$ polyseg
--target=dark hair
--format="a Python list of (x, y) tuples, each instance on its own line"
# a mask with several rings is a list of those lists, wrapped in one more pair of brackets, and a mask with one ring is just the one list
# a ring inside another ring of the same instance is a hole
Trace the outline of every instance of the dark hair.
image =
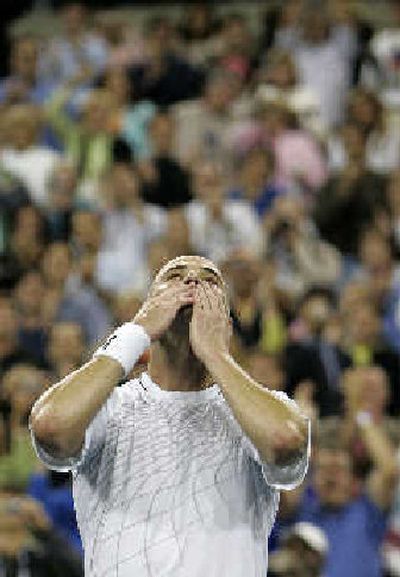
[(146, 22), (145, 29), (146, 34), (150, 35), (154, 33), (160, 26), (165, 25), (172, 25), (170, 18), (166, 16), (157, 15), (149, 18), (150, 19)]
[(236, 159), (237, 163), (237, 167), (239, 170), (242, 169), (248, 158), (255, 154), (262, 154), (265, 158), (266, 162), (273, 172), (275, 170), (276, 162), (274, 151), (270, 147), (262, 146), (255, 144), (244, 151), (240, 153), (238, 153)]
[(360, 97), (366, 99), (370, 104), (373, 108), (376, 116), (376, 126), (379, 130), (383, 128), (384, 118), (384, 110), (383, 105), (377, 93), (370, 89), (362, 87), (358, 87), (353, 90), (350, 94), (348, 99), (347, 108), (347, 117), (351, 120), (357, 125), (358, 123), (354, 117), (354, 113), (353, 108), (354, 108), (355, 100)]
[(305, 292), (300, 298), (297, 304), (297, 310), (299, 310), (310, 300), (317, 297), (321, 297), (327, 299), (331, 307), (337, 307), (337, 299), (336, 295), (333, 290), (325, 286), (313, 285), (305, 291)]

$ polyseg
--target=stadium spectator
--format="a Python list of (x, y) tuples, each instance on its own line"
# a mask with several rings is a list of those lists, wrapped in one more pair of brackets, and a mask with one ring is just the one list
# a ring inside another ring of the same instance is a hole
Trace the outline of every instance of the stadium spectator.
[(200, 94), (203, 80), (201, 72), (189, 64), (184, 58), (180, 57), (177, 52), (175, 31), (169, 18), (155, 17), (148, 22), (145, 34), (146, 43), (145, 52), (146, 56), (144, 64), (137, 64), (131, 67), (130, 72), (131, 80), (139, 98), (147, 99), (160, 106), (167, 106), (191, 98), (195, 98)]
[(190, 201), (192, 197), (190, 173), (175, 158), (174, 146), (176, 133), (174, 119), (166, 113), (158, 113), (152, 120), (149, 127), (151, 154), (147, 163), (142, 163), (141, 167), (142, 183), (141, 195), (145, 201), (167, 209), (182, 205)]
[(64, 160), (55, 166), (53, 171), (50, 176), (47, 184), (48, 196), (48, 206), (46, 212), (46, 219), (49, 239), (52, 241), (68, 241), (71, 233), (71, 221), (74, 212), (78, 204), (77, 199), (78, 177), (77, 171), (74, 165)]
[(7, 144), (3, 148), (0, 154), (0, 161), (5, 169), (24, 184), (33, 203), (44, 208), (48, 205), (47, 182), (56, 165), (60, 160), (59, 154), (49, 147), (40, 144), (41, 112), (36, 106), (28, 104), (18, 104), (8, 108), (5, 121), (5, 136)]
[(102, 38), (89, 28), (88, 21), (88, 13), (83, 3), (77, 2), (67, 2), (60, 11), (60, 15), (63, 29), (61, 34), (51, 39), (48, 45), (42, 53), (39, 66), (41, 76), (54, 85), (60, 85), (74, 77), (81, 76), (82, 84), (90, 82), (104, 69), (108, 58), (106, 42)]
[(247, 18), (244, 14), (239, 12), (228, 14), (223, 18), (221, 26), (220, 37), (222, 45), (222, 50), (218, 60), (218, 65), (225, 69), (236, 73), (245, 81), (250, 78), (252, 70), (255, 64), (254, 55), (255, 44)]
[[(34, 358), (21, 347), (18, 338), (18, 318), (12, 302), (11, 297), (0, 296), (0, 377), (6, 371), (12, 368), (16, 363), (31, 363)], [(0, 384), (0, 392), (1, 390), (1, 382)]]
[(77, 170), (80, 182), (78, 199), (91, 203), (95, 206), (99, 205), (97, 181), (118, 157), (118, 153), (123, 149), (123, 160), (129, 159), (130, 149), (123, 139), (114, 137), (111, 130), (111, 120), (116, 108), (115, 98), (112, 94), (104, 89), (93, 89), (82, 106), (81, 121), (73, 120), (65, 110), (65, 104), (71, 94), (71, 87), (65, 86), (56, 91), (47, 105), (47, 113), (49, 121), (62, 141), (66, 157), (73, 163)]
[(231, 200), (226, 198), (227, 182), (223, 168), (217, 162), (207, 161), (199, 161), (193, 171), (193, 180), (194, 200), (185, 207), (191, 236), (191, 244), (197, 252), (218, 262), (224, 260), (234, 249), (245, 248), (257, 255), (262, 255), (264, 248), (263, 230), (257, 215), (250, 203), (245, 200)]
[(325, 8), (321, 5), (318, 9), (311, 4), (303, 14), (300, 40), (293, 53), (301, 82), (318, 95), (322, 122), (328, 127), (335, 127), (343, 118), (344, 103), (351, 79), (351, 56), (343, 50), (343, 43), (337, 43), (332, 34), (331, 23)]
[(344, 397), (343, 410), (343, 417), (334, 416), (321, 419), (318, 426), (318, 434), (321, 439), (332, 437), (338, 437), (343, 444), (352, 453), (353, 465), (355, 474), (362, 482), (369, 473), (371, 466), (371, 462), (365, 444), (357, 428), (356, 415), (358, 410), (364, 411), (370, 415), (374, 423), (378, 424), (383, 427), (394, 446), (398, 446), (400, 439), (400, 430), (398, 420), (387, 415), (387, 410), (390, 404), (390, 387), (386, 373), (379, 367), (371, 366), (346, 370), (343, 374), (341, 386)]
[[(343, 131), (344, 143), (347, 154), (347, 162), (343, 169), (336, 174), (332, 174), (325, 185), (319, 192), (316, 203), (314, 218), (323, 238), (333, 244), (345, 257), (349, 257), (348, 262), (350, 270), (358, 251), (360, 236), (365, 229), (373, 223), (376, 210), (385, 206), (385, 190), (386, 182), (383, 176), (369, 170), (365, 163), (365, 138), (360, 129), (353, 124), (345, 127)], [(347, 226), (350, 220), (353, 226)]]
[(78, 278), (73, 275), (73, 268), (72, 251), (66, 243), (51, 243), (47, 248), (42, 258), (41, 265), (46, 287), (43, 310), (44, 319), (50, 325), (57, 321), (75, 322), (82, 327), (85, 341), (88, 345), (92, 345), (106, 333), (110, 327), (110, 317), (109, 312), (94, 288), (85, 284)]
[(137, 161), (146, 160), (150, 155), (150, 145), (148, 131), (150, 123), (156, 111), (155, 105), (148, 100), (141, 100), (135, 92), (135, 88), (130, 79), (127, 69), (123, 67), (108, 67), (100, 83), (113, 97), (115, 106), (115, 110), (110, 121), (111, 125), (111, 130), (118, 136), (124, 139), (129, 145), (131, 149), (133, 158)]
[(73, 549), (65, 538), (55, 529), (40, 503), (27, 496), (2, 491), (0, 498), (1, 521), (0, 528), (0, 568), (7, 575), (17, 575), (22, 572), (28, 577), (83, 577), (83, 572), (81, 556)]
[(315, 525), (305, 522), (301, 522), (296, 524), (285, 534), (283, 546), (271, 556), (269, 564), (268, 577), (322, 577), (327, 553), (329, 547), (325, 532)]
[(81, 326), (74, 322), (64, 322), (53, 323), (50, 331), (47, 352), (48, 363), (51, 371), (54, 376), (59, 379), (75, 370), (84, 362), (85, 341)]
[(395, 0), (390, 0), (389, 4), (390, 12), (389, 26), (384, 26), (375, 32), (370, 43), (370, 50), (373, 58), (368, 61), (362, 70), (362, 80), (373, 87), (382, 91), (382, 95), (386, 103), (390, 106), (396, 108), (398, 107), (399, 89), (399, 74), (397, 62), (398, 47), (400, 46), (400, 37), (398, 31), (398, 24), (400, 21), (400, 14), (399, 3)]
[[(358, 127), (364, 136), (366, 149), (365, 154), (365, 163), (369, 170), (385, 174), (398, 167), (400, 156), (400, 139), (399, 132), (388, 121), (387, 114), (377, 93), (361, 88), (357, 88), (350, 94), (348, 105), (348, 122)], [(345, 137), (343, 133), (338, 137), (330, 138), (328, 149), (331, 169), (335, 171), (342, 169), (347, 163), (347, 151), (344, 143)]]
[(25, 272), (18, 281), (13, 292), (13, 304), (18, 317), (18, 339), (21, 349), (27, 353), (39, 366), (46, 367), (46, 357), (45, 352), (47, 344), (47, 337), (48, 325), (46, 324), (42, 314), (43, 302), (45, 291), (44, 280), (39, 270), (32, 269)]
[(373, 465), (366, 481), (357, 487), (351, 455), (348, 449), (344, 448), (336, 436), (320, 441), (315, 455), (312, 482), (308, 489), (304, 484), (297, 494), (297, 498), (286, 504), (286, 514), (291, 516), (291, 521), (310, 522), (325, 531), (329, 546), (324, 573), (327, 577), (343, 576), (347, 574), (350, 567), (353, 577), (377, 577), (382, 575), (382, 563), (380, 553), (380, 547), (384, 538), (387, 514), (393, 497), (397, 476), (394, 448), (382, 425), (374, 422), (372, 416), (362, 411), (362, 405), (358, 405), (354, 415), (355, 425)]
[(16, 280), (21, 273), (37, 266), (45, 247), (47, 233), (45, 220), (41, 211), (31, 204), (27, 204), (20, 207), (16, 213), (11, 231), (7, 231), (6, 244), (7, 253), (12, 270)]
[(370, 230), (365, 232), (361, 240), (360, 253), (361, 268), (359, 274), (368, 284), (371, 296), (378, 308), (383, 322), (383, 333), (389, 344), (398, 351), (400, 350), (400, 328), (398, 324), (398, 312), (400, 304), (400, 269), (398, 264), (394, 259), (392, 247), (389, 240), (376, 231)]
[(117, 292), (129, 290), (134, 290), (140, 293), (147, 286), (148, 274), (146, 262), (148, 244), (154, 239), (163, 234), (166, 226), (166, 215), (160, 208), (143, 202), (140, 197), (138, 188), (139, 184), (137, 172), (127, 164), (119, 163), (113, 165), (104, 182), (104, 191), (106, 207), (103, 223), (104, 231), (102, 244), (98, 255), (97, 272), (97, 282), (102, 289)]
[[(264, 146), (271, 147), (275, 156), (277, 182), (288, 191), (306, 194), (312, 193), (324, 184), (327, 175), (325, 161), (317, 142), (310, 133), (300, 129), (294, 111), (288, 107), (287, 103), (273, 93), (259, 102), (258, 121), (252, 137), (251, 132), (247, 138), (252, 138)], [(246, 128), (244, 134), (238, 133), (238, 148), (242, 147), (240, 140), (246, 137)]]
[(186, 165), (190, 165), (197, 159), (201, 158), (219, 160), (231, 168), (231, 142), (234, 120), (231, 109), (234, 99), (236, 87), (236, 79), (233, 73), (219, 68), (210, 71), (205, 86), (203, 96), (198, 99), (181, 103), (172, 109), (176, 124), (176, 146), (178, 159)]
[(376, 365), (382, 368), (386, 373), (389, 379), (390, 387), (390, 404), (388, 408), (389, 415), (396, 415), (400, 409), (399, 366), (400, 359), (394, 348), (389, 345), (383, 334), (382, 320), (380, 316), (375, 303), (370, 299), (356, 304), (351, 313), (343, 319), (344, 325), (342, 346), (345, 347), (352, 360), (352, 364), (356, 367), (360, 367), (372, 365)]
[(30, 412), (33, 404), (46, 387), (46, 375), (32, 365), (19, 363), (14, 365), (3, 375), (2, 382), (1, 397), (10, 405), (9, 437), (6, 453), (0, 457), (0, 492), (18, 490), (22, 493), (26, 490), (30, 476), (34, 471), (41, 468), (32, 446), (27, 425)]
[(269, 101), (273, 97), (279, 98), (286, 102), (289, 108), (295, 112), (302, 127), (309, 130), (317, 135), (323, 135), (326, 129), (322, 122), (320, 111), (319, 95), (311, 88), (305, 86), (299, 82), (298, 76), (295, 64), (290, 52), (278, 49), (274, 49), (269, 51), (265, 59), (265, 63), (262, 63), (259, 72), (259, 85), (256, 93), (257, 99)]
[(237, 186), (229, 193), (230, 198), (235, 199), (245, 199), (253, 205), (256, 212), (262, 221), (272, 208), (275, 200), (283, 191), (274, 181), (275, 168), (274, 155), (269, 149), (258, 147), (253, 147), (238, 159), (236, 179)]
[(295, 325), (291, 327), (290, 339), (285, 350), (285, 364), (287, 372), (288, 390), (294, 392), (301, 383), (310, 382), (312, 387), (313, 396), (321, 416), (341, 413), (341, 405), (340, 377), (343, 370), (351, 365), (351, 359), (344, 349), (335, 342), (330, 341), (328, 329), (330, 321), (335, 313), (334, 300), (329, 290), (316, 287), (308, 290), (301, 300)]
[(308, 216), (305, 203), (299, 198), (295, 198), (285, 195), (276, 199), (272, 209), (265, 218), (266, 246), (269, 254), (276, 264), (276, 287), (286, 296), (289, 301), (293, 302), (311, 286), (316, 285), (332, 286), (339, 280), (341, 272), (341, 255), (334, 247), (320, 238), (313, 222)]
[(38, 73), (39, 48), (37, 40), (32, 37), (26, 36), (14, 38), (11, 47), (10, 52), (9, 75), (0, 81), (0, 102), (3, 106), (7, 106), (15, 104), (30, 104), (41, 105), (47, 100), (52, 90), (52, 86), (41, 79)]
[(215, 61), (217, 55), (221, 52), (223, 44), (219, 34), (218, 26), (212, 6), (206, 2), (196, 2), (196, 3), (184, 5), (182, 20), (179, 27), (179, 34), (183, 44), (182, 50), (192, 65), (199, 66), (206, 66)]

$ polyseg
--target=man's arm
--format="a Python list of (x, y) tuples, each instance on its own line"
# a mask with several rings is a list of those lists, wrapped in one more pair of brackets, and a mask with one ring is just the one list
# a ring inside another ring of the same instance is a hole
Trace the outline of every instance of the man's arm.
[[(157, 339), (169, 326), (180, 307), (192, 303), (192, 289), (183, 286), (178, 288), (168, 287), (146, 300), (132, 323), (127, 323), (115, 331), (97, 351), (94, 358), (78, 370), (69, 375), (53, 386), (40, 397), (33, 407), (30, 418), (30, 428), (38, 442), (50, 455), (60, 458), (74, 457), (79, 453), (84, 443), (86, 429), (104, 404), (123, 376), (132, 368), (151, 341)], [(111, 359), (111, 347), (117, 354)]]
[(285, 401), (274, 392), (264, 388), (252, 379), (234, 360), (229, 353), (228, 344), (230, 327), (222, 296), (202, 282), (197, 292), (191, 326), (191, 341), (195, 354), (202, 360), (219, 385), (236, 418), (242, 429), (257, 449), (262, 460), (280, 466), (288, 465), (298, 459), (299, 455), (306, 451), (308, 440), (309, 420), (296, 409), (294, 403)]
[(358, 429), (363, 442), (373, 463), (373, 469), (367, 481), (367, 490), (370, 497), (381, 510), (387, 510), (392, 504), (395, 490), (398, 482), (398, 468), (395, 449), (382, 424), (375, 423), (368, 413), (359, 413), (357, 419)]
[(100, 357), (92, 360), (81, 368), (66, 377), (43, 394), (35, 404), (30, 415), (30, 428), (40, 445), (50, 454), (58, 458), (73, 457), (78, 454), (84, 442), (85, 432), (91, 422), (123, 375), (123, 368), (116, 360), (105, 357)]
[(395, 447), (388, 434), (384, 422), (384, 413), (382, 407), (374, 403), (376, 399), (372, 396), (367, 394), (369, 385), (368, 374), (372, 371), (377, 371), (382, 374), (382, 369), (365, 367), (347, 370), (344, 374), (342, 386), (344, 391), (346, 412), (344, 422), (344, 439), (349, 445), (356, 435), (362, 443), (372, 463), (372, 470), (366, 482), (366, 490), (374, 503), (383, 510), (387, 510), (392, 503), (393, 498), (398, 479), (398, 468)]

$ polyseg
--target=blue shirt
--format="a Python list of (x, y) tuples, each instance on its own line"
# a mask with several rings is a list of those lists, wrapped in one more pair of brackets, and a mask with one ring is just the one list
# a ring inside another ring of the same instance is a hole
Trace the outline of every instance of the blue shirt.
[[(48, 100), (52, 93), (54, 89), (54, 85), (49, 83), (43, 82), (38, 81), (33, 85), (29, 91), (26, 96), (27, 98), (26, 102), (32, 104), (38, 105), (42, 105)], [(17, 76), (10, 76), (0, 79), (0, 102), (2, 103), (6, 102), (8, 91), (14, 84), (23, 83)]]
[(323, 507), (313, 491), (306, 491), (299, 509), (297, 521), (305, 521), (313, 523), (325, 531), (329, 544), (329, 550), (324, 576), (329, 577), (382, 577), (380, 550), (386, 527), (386, 514), (375, 505), (367, 495), (363, 494), (340, 509), (334, 510)]
[(67, 484), (56, 487), (52, 485), (48, 474), (38, 473), (32, 475), (27, 490), (27, 494), (40, 502), (54, 525), (68, 540), (72, 546), (82, 553), (82, 544), (77, 524), (71, 487)]
[[(261, 193), (253, 202), (253, 206), (257, 214), (262, 219), (266, 213), (271, 209), (273, 204), (275, 200), (283, 191), (279, 188), (273, 184), (267, 184)], [(243, 192), (239, 189), (235, 189), (228, 194), (229, 198), (235, 200), (240, 200), (244, 198)]]
[(389, 344), (398, 352), (400, 352), (400, 287), (394, 286), (390, 291), (385, 300), (383, 314), (383, 333)]

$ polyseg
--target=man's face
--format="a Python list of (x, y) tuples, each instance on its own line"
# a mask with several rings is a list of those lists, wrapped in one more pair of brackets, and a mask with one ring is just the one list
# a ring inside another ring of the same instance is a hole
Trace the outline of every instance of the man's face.
[(325, 326), (331, 315), (331, 306), (327, 297), (320, 295), (315, 295), (307, 300), (304, 304), (301, 311), (303, 319), (306, 321), (311, 331), (319, 331)]
[(74, 362), (79, 365), (84, 351), (84, 340), (81, 327), (78, 324), (70, 322), (60, 322), (52, 327), (49, 345), (49, 355), (52, 361), (56, 363), (66, 360)]
[(348, 503), (352, 494), (353, 478), (351, 462), (351, 458), (347, 451), (326, 449), (320, 449), (316, 455), (315, 464), (315, 471), (314, 478), (316, 491), (322, 504), (329, 507), (341, 507)]
[(205, 258), (197, 256), (181, 256), (168, 262), (158, 273), (152, 285), (150, 293), (168, 286), (179, 286), (182, 284), (198, 286), (200, 282), (204, 282), (217, 289), (227, 298), (225, 283), (219, 270), (212, 262)]
[(13, 50), (11, 66), (14, 73), (23, 79), (29, 80), (34, 79), (36, 75), (37, 57), (37, 47), (33, 40), (24, 39), (16, 43)]
[[(169, 286), (176, 286), (177, 288), (183, 284), (190, 286), (198, 286), (202, 283), (206, 283), (219, 291), (227, 303), (227, 294), (225, 284), (218, 268), (210, 261), (202, 257), (196, 256), (183, 256), (172, 260), (163, 267), (157, 275), (150, 289), (150, 295)], [(187, 305), (180, 309), (176, 315), (168, 331), (164, 334), (160, 340), (161, 345), (174, 362), (179, 358), (189, 360), (193, 369), (197, 360), (194, 356), (190, 346), (189, 337), (189, 328), (192, 315), (192, 305)], [(199, 360), (199, 375), (201, 375), (204, 368), (202, 364)]]

